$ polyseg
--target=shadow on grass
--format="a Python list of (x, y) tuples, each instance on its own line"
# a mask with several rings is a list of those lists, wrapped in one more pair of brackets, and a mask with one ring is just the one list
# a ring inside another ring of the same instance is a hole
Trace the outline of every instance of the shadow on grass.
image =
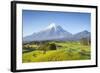
[(22, 49), (25, 50), (21, 53), (26, 53), (36, 50), (32, 48), (26, 48), (28, 49)]

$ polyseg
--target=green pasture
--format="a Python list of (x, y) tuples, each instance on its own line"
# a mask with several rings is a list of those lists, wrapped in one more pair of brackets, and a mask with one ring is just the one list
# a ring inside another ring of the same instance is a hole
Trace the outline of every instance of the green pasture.
[[(90, 47), (91, 49), (90, 45), (84, 45), (79, 42), (72, 41), (64, 42), (58, 42), (54, 41), (52, 42), (48, 42), (48, 44), (54, 43), (56, 45), (56, 49), (54, 50), (52, 50), (48, 49), (50, 50), (45, 50), (45, 54), (44, 52), (43, 54), (44, 50), (40, 50), (38, 49), (40, 46), (40, 44), (33, 44), (35, 43), (31, 44), (27, 44), (23, 45), (24, 47), (23, 48), (22, 57), (22, 61), (23, 63), (36, 62), (41, 62), (56, 61), (62, 61), (77, 60), (86, 60), (91, 59), (91, 51)], [(45, 45), (43, 48), (47, 48)]]

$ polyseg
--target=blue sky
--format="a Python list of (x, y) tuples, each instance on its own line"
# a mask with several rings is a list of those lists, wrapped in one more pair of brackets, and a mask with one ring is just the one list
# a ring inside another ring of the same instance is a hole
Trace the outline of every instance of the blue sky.
[(90, 13), (86, 13), (72, 12), (56, 12), (52, 11), (54, 12), (48, 11), (43, 11), (27, 10), (23, 10), (22, 15), (23, 32), (23, 34), (24, 38), (25, 36), (33, 34), (33, 33), (43, 29), (47, 27), (49, 24), (54, 23), (61, 26), (62, 28), (71, 33), (74, 34), (85, 30), (90, 31), (91, 24), (90, 17), (91, 19), (91, 15)]

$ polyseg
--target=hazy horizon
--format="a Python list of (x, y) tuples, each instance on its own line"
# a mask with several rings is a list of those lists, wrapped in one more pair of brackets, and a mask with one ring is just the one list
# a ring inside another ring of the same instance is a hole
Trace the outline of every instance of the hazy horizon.
[(50, 25), (48, 24), (54, 23), (61, 26), (63, 29), (73, 34), (75, 34), (82, 31), (86, 30), (90, 32), (91, 26), (90, 24), (91, 20), (90, 22), (91, 18), (90, 20), (91, 16), (90, 13), (86, 13), (72, 12), (57, 12), (45, 11), (41, 11), (27, 10), (23, 10), (22, 16), (23, 28), (23, 37), (25, 37), (25, 36), (33, 34), (35, 32), (37, 32), (47, 27), (48, 26)]

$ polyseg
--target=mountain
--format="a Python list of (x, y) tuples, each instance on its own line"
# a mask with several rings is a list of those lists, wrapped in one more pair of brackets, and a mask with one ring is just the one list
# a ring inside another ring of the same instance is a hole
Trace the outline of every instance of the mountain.
[(89, 33), (87, 30), (84, 30), (84, 31), (74, 34), (72, 39), (75, 40), (79, 40), (83, 38), (85, 38), (90, 39), (91, 37), (90, 31)]
[(63, 29), (61, 26), (54, 23), (50, 24), (49, 26), (38, 32), (36, 32), (31, 35), (27, 36), (23, 38), (23, 42), (27, 42), (36, 41), (46, 41), (50, 40), (63, 41), (77, 41), (81, 39), (82, 38), (86, 38), (90, 39), (91, 37), (90, 31), (89, 33), (87, 30), (86, 30), (79, 32), (75, 34), (71, 34), (71, 33)]
[(63, 38), (70, 39), (72, 36), (72, 34), (64, 30), (61, 26), (54, 23), (51, 24), (47, 27), (40, 31), (32, 34), (32, 35), (27, 36), (23, 38), (23, 41), (27, 42), (34, 41), (38, 41), (51, 40), (58, 40)]

